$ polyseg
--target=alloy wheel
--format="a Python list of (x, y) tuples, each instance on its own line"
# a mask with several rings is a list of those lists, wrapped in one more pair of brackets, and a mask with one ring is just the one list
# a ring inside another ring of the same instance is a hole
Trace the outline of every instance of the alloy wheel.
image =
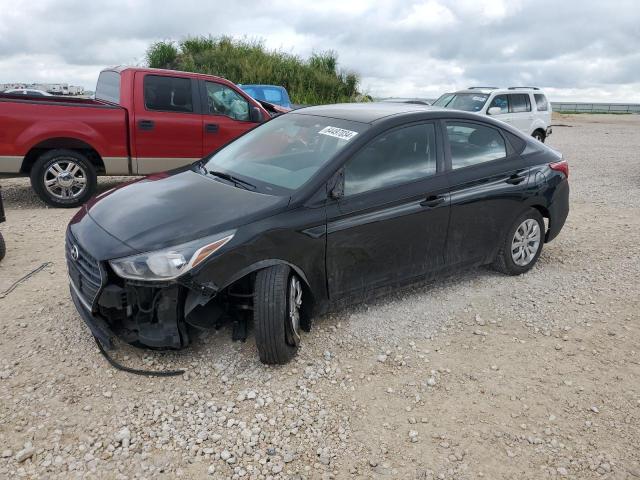
[(58, 199), (67, 200), (75, 199), (81, 196), (85, 191), (87, 187), (87, 174), (82, 166), (77, 163), (73, 158), (59, 158), (48, 167), (44, 174), (44, 185), (48, 193), (53, 197)]
[(288, 295), (288, 312), (286, 330), (286, 337), (288, 345), (297, 346), (300, 342), (300, 321), (302, 301), (302, 286), (299, 279), (296, 275), (291, 275), (289, 282)]

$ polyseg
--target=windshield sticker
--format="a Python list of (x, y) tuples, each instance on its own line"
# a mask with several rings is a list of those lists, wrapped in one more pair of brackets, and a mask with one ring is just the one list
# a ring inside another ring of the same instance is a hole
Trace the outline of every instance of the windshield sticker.
[(483, 102), (486, 98), (487, 97), (483, 97), (475, 96), (471, 98), (475, 101)]
[(334, 137), (345, 140), (349, 140), (354, 137), (359, 133), (357, 132), (343, 129), (336, 127), (328, 126), (317, 132), (320, 134)]

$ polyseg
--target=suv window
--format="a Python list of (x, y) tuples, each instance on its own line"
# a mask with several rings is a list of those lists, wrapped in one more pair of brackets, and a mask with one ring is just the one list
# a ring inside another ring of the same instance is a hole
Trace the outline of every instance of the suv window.
[(531, 111), (530, 99), (528, 94), (509, 94), (509, 98), (510, 96), (511, 112), (516, 113), (523, 112), (527, 112)]
[(546, 98), (544, 94), (534, 94), (534, 97), (538, 111), (548, 111), (548, 103)]
[(149, 110), (172, 112), (193, 112), (191, 80), (186, 78), (150, 75), (144, 76), (144, 93), (145, 107)]
[(436, 144), (434, 124), (428, 123), (403, 128), (386, 133), (374, 139), (346, 163), (344, 170), (345, 183), (344, 192), (346, 196), (404, 183), (430, 176), (436, 173)]
[(213, 82), (206, 81), (206, 87), (208, 107), (208, 112), (211, 114), (226, 115), (236, 120), (245, 121), (250, 121), (249, 104), (245, 98), (235, 91), (227, 86)]
[(453, 169), (461, 168), (506, 157), (507, 153), (504, 139), (497, 129), (489, 127), (471, 123), (452, 121), (447, 121), (447, 136), (449, 141)]
[(501, 109), (501, 114), (508, 113), (509, 109), (507, 95), (496, 95), (489, 106), (489, 108), (497, 107)]

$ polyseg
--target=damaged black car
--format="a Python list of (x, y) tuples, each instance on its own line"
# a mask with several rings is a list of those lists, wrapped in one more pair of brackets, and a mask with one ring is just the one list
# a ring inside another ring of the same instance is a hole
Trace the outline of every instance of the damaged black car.
[(162, 348), (184, 348), (199, 330), (219, 326), (222, 321), (232, 320), (240, 338), (252, 323), (259, 356), (264, 363), (285, 363), (293, 357), (313, 318), (330, 309), (368, 298), (460, 268), (488, 264), (509, 275), (522, 274), (534, 266), (544, 245), (559, 234), (569, 210), (568, 165), (559, 153), (501, 122), (474, 114), (407, 104), (386, 103), (319, 106), (296, 110), (266, 122), (195, 164), (170, 172), (152, 175), (103, 193), (89, 202), (73, 218), (67, 230), (66, 251), (72, 301), (95, 337), (108, 348), (115, 336), (134, 345)]

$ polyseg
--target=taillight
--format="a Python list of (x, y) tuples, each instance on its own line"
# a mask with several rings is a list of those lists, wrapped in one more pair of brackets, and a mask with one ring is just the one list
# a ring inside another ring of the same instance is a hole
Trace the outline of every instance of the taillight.
[(567, 161), (563, 159), (562, 161), (551, 163), (550, 162), (549, 167), (553, 170), (561, 172), (565, 175), (567, 179), (569, 175), (569, 166)]

